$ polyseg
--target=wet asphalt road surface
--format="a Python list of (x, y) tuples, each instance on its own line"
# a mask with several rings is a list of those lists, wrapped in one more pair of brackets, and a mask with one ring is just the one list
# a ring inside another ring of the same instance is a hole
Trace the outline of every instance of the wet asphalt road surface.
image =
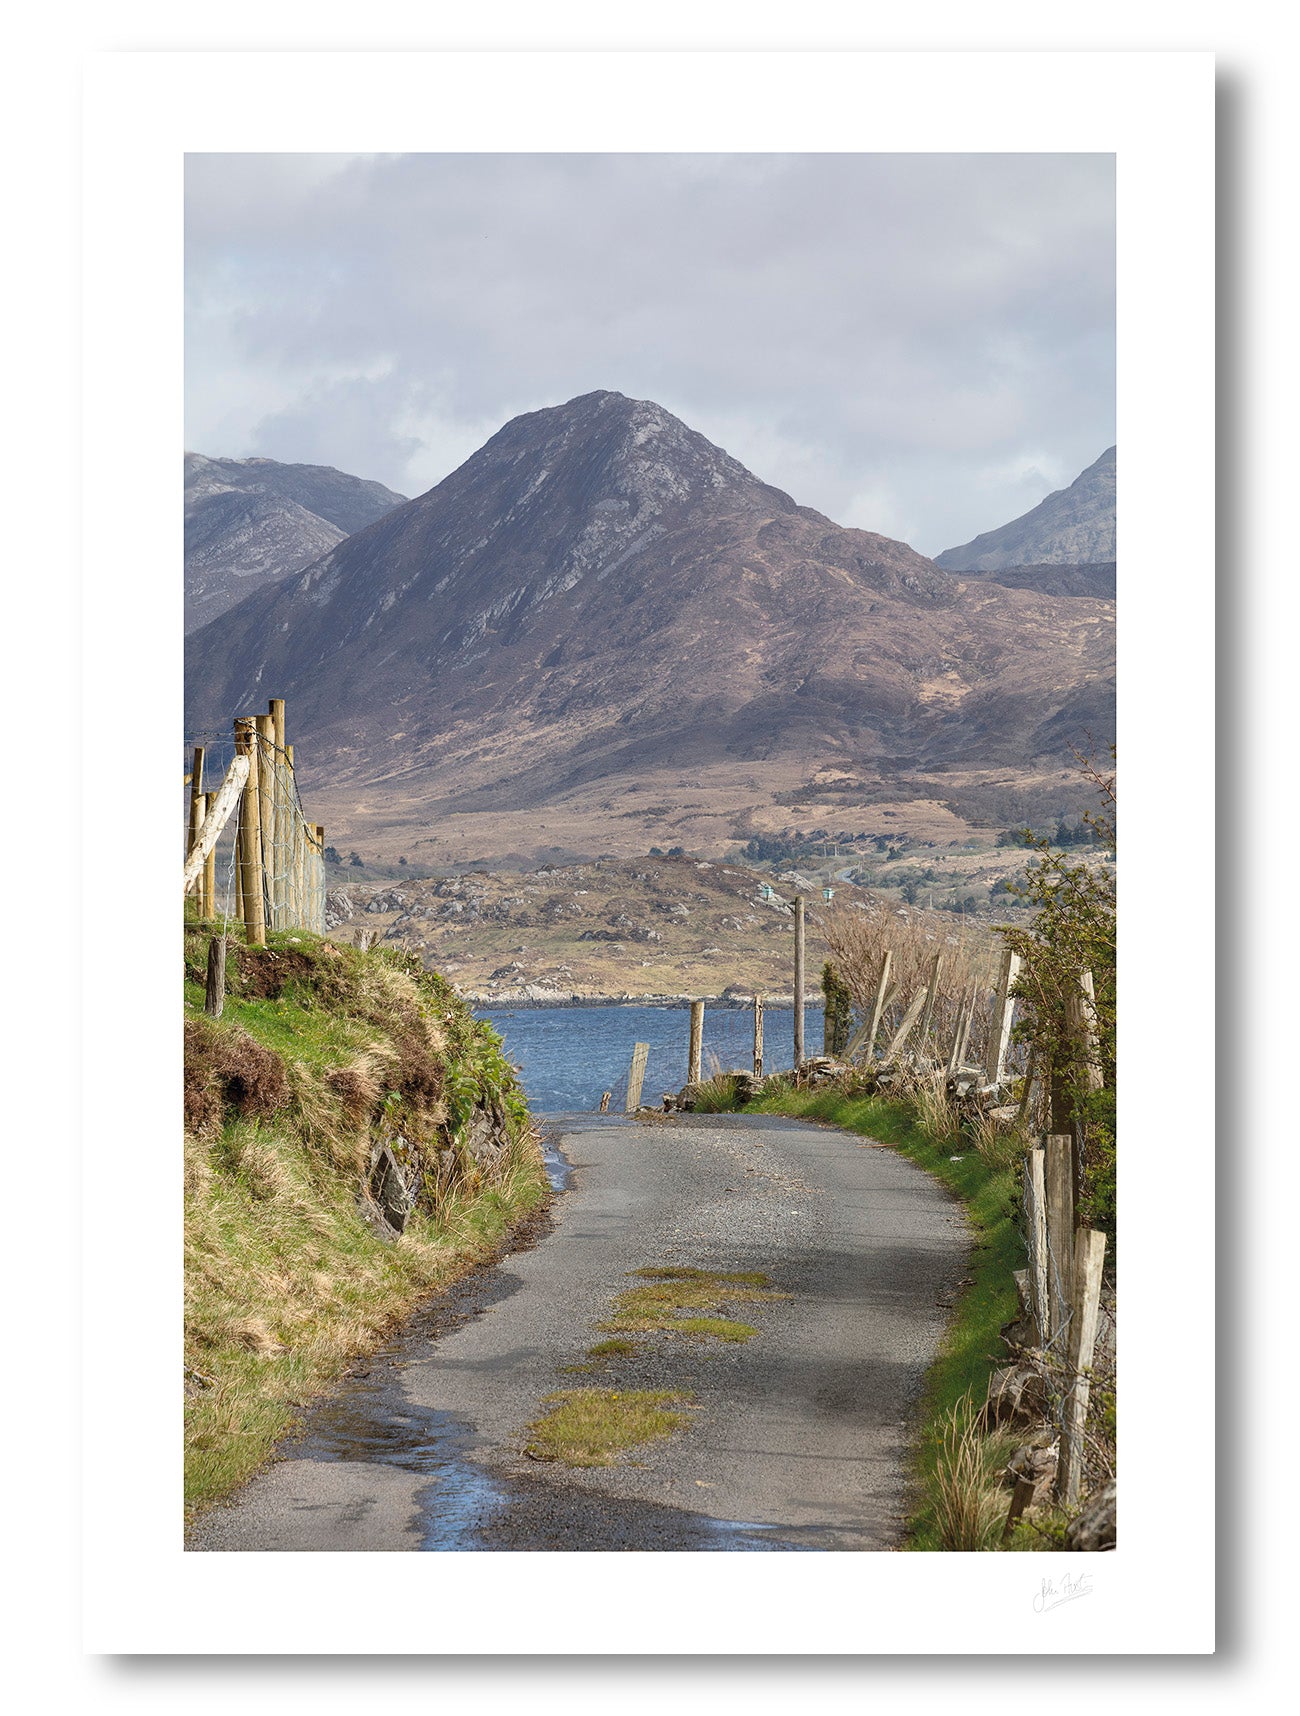
[[(551, 1139), (571, 1168), (548, 1220), (535, 1225), (533, 1241), (439, 1298), (308, 1415), (303, 1435), (233, 1500), (206, 1513), (190, 1533), (191, 1550), (736, 1550), (778, 1552), (892, 1549), (905, 1516), (908, 1436), (925, 1371), (936, 1353), (970, 1241), (959, 1208), (934, 1180), (885, 1147), (830, 1128), (770, 1115), (685, 1115), (630, 1119), (578, 1115), (551, 1122)], [(741, 1345), (663, 1333), (637, 1337), (637, 1351), (577, 1373), (614, 1301), (638, 1268), (684, 1265), (719, 1271), (763, 1271), (789, 1298), (736, 1308), (760, 1333)], [(575, 1470), (524, 1456), (525, 1426), (545, 1411), (544, 1395), (578, 1387), (669, 1388), (694, 1395), (688, 1426), (669, 1439), (630, 1450), (611, 1466)]]

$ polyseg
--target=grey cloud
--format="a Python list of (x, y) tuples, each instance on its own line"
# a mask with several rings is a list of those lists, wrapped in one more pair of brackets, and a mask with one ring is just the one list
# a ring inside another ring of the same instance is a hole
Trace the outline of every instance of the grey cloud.
[(188, 444), (204, 452), (328, 462), (412, 494), (433, 485), (509, 416), (601, 387), (657, 399), (772, 482), (840, 521), (901, 535), (931, 554), (1004, 522), (1089, 464), (1114, 438), (1114, 164), (1109, 156), (952, 156), (191, 156), (187, 172)]

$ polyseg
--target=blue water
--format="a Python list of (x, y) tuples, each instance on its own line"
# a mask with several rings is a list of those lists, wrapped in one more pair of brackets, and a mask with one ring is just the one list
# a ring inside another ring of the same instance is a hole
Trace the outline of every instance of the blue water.
[[(679, 1090), (686, 1081), (690, 1009), (628, 1006), (580, 1008), (478, 1009), (477, 1016), (488, 1020), (503, 1037), (506, 1057), (521, 1069), (523, 1084), (535, 1112), (550, 1113), (596, 1110), (604, 1090), (614, 1091), (611, 1111), (622, 1111), (633, 1045), (640, 1040), (650, 1046), (641, 1102), (658, 1107), (662, 1094)], [(752, 1068), (753, 1027), (751, 1011), (705, 1008), (702, 1065), (706, 1078), (713, 1069)], [(793, 1065), (793, 1010), (767, 1006), (764, 1015), (764, 1072), (787, 1070)], [(805, 1054), (820, 1054), (822, 1037), (821, 1010), (805, 1009)]]

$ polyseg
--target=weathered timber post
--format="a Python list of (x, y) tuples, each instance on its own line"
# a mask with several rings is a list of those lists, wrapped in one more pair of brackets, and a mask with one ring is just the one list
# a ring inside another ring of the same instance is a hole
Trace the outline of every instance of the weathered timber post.
[(947, 1077), (951, 1078), (955, 1073), (960, 1063), (960, 1057), (964, 1034), (964, 1023), (967, 1005), (967, 994), (964, 989), (958, 997), (952, 1044), (947, 1065)]
[(289, 895), (289, 920), (295, 927), (308, 928), (305, 894), (307, 828), (301, 816), (296, 789), (294, 745), (286, 744), (285, 751), (287, 800), (290, 831), (291, 861)]
[(1045, 1189), (1049, 1303), (1051, 1311), (1051, 1338), (1055, 1343), (1067, 1324), (1072, 1296), (1072, 1273), (1074, 1242), (1074, 1205), (1072, 1151), (1072, 1137), (1055, 1133), (1047, 1138), (1045, 1152)]
[(869, 1064), (874, 1055), (876, 1039), (886, 1003), (889, 977), (892, 963), (892, 951), (886, 950), (883, 957), (880, 975), (865, 1043), (865, 1062)]
[(1045, 1347), (1051, 1335), (1051, 1300), (1048, 1289), (1048, 1254), (1044, 1151), (1040, 1147), (1028, 1151), (1024, 1164), (1024, 1201), (1030, 1296), (1039, 1347)]
[(1004, 954), (990, 1022), (990, 1030), (986, 1059), (986, 1076), (988, 1084), (997, 1085), (1002, 1082), (1015, 1005), (1012, 990), (1021, 966), (1020, 956), (1008, 948)]
[[(207, 814), (209, 795), (202, 793), (195, 799), (191, 798), (189, 858), (193, 858), (198, 841), (198, 835)], [(205, 920), (212, 915), (206, 896), (206, 861), (200, 870), (195, 892), (195, 897), (199, 918)]]
[(1017, 1111), (1016, 1122), (1022, 1125), (1029, 1113), (1032, 1089), (1037, 1067), (1037, 1048), (1031, 1046), (1025, 1073), (1024, 1085)]
[(285, 749), (285, 704), (282, 698), (271, 698), (267, 704), (272, 726), (271, 732), (274, 792), (274, 841), (275, 863), (273, 873), (273, 892), (275, 927), (286, 928), (290, 925), (289, 897), (291, 872), (291, 836), (288, 782)]
[(1077, 1080), (1083, 1090), (1088, 1093), (1103, 1089), (1104, 1077), (1099, 1057), (1096, 1027), (1096, 1005), (1092, 972), (1086, 970), (1080, 973), (1076, 985), (1067, 993), (1066, 1004), (1068, 1026), (1077, 1061)]
[(763, 1078), (764, 1046), (764, 1001), (761, 994), (755, 993), (753, 1000), (753, 1074), (756, 1079)]
[(1001, 1536), (1001, 1542), (1005, 1543), (1033, 1497), (1036, 1487), (1036, 1481), (1033, 1477), (1017, 1476), (1016, 1482)]
[(961, 1037), (956, 1063), (958, 1068), (965, 1064), (966, 1057), (969, 1046), (979, 998), (979, 987), (977, 982), (973, 987)]
[(259, 787), (259, 811), (263, 876), (265, 925), (269, 931), (280, 927), (276, 910), (276, 886), (279, 855), (276, 848), (276, 795), (274, 735), (274, 719), (269, 713), (253, 718), (258, 737)]
[(892, 1062), (900, 1054), (927, 997), (927, 989), (923, 986), (914, 998), (908, 1009), (883, 1058), (885, 1062)]
[(190, 783), (190, 793), (186, 855), (187, 859), (197, 843), (199, 830), (204, 816), (199, 804), (203, 796), (203, 775), (205, 747), (201, 745), (194, 745)]
[(795, 922), (793, 1056), (796, 1073), (804, 1059), (804, 993), (805, 971), (805, 900), (801, 894), (797, 894), (794, 902)]
[(625, 1113), (633, 1113), (639, 1108), (644, 1077), (649, 1050), (649, 1045), (645, 1043), (635, 1043), (630, 1068)]
[(1089, 1370), (1092, 1364), (1099, 1316), (1099, 1306), (1106, 1239), (1103, 1232), (1081, 1228), (1077, 1234), (1073, 1260), (1072, 1312), (1068, 1344), (1067, 1381), (1056, 1478), (1056, 1499), (1064, 1505), (1073, 1505), (1078, 1499), (1083, 1460), (1084, 1435), (1090, 1388)]
[(209, 939), (204, 1013), (214, 1019), (220, 1019), (223, 1011), (226, 983), (226, 966), (227, 944), (224, 929)]
[(924, 1052), (928, 1053), (929, 1038), (932, 1016), (938, 992), (938, 984), (944, 961), (943, 953), (939, 952), (935, 956), (927, 986), (927, 1002), (921, 1026), (920, 1034)]
[(702, 1076), (702, 1044), (705, 1004), (703, 1000), (694, 1000), (690, 1006), (687, 1084), (700, 1084)]
[(317, 850), (312, 863), (312, 902), (313, 920), (310, 927), (318, 933), (325, 933), (326, 875), (324, 854), (326, 847), (326, 833), (324, 825), (315, 825)]
[(239, 753), (248, 757), (249, 773), (241, 795), (239, 834), (239, 877), (242, 913), (248, 944), (264, 946), (266, 942), (264, 903), (259, 781), (259, 740), (255, 719), (244, 717), (235, 721), (236, 746)]

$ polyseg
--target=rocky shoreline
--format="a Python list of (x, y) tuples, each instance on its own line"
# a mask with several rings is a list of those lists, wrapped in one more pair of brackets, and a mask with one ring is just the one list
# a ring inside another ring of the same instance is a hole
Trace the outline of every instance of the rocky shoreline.
[[(656, 1007), (686, 1010), (696, 1001), (703, 1001), (707, 1008), (743, 1011), (752, 1008), (753, 996), (729, 993), (714, 996), (694, 994), (587, 994), (552, 991), (540, 985), (523, 985), (517, 992), (467, 989), (461, 991), (465, 1000), (477, 1008), (491, 1007), (504, 1011), (540, 1009), (607, 1007)], [(783, 995), (764, 993), (764, 1007), (770, 1009), (794, 1009), (793, 993)], [(821, 1010), (823, 998), (820, 990), (805, 992), (805, 1011)]]

